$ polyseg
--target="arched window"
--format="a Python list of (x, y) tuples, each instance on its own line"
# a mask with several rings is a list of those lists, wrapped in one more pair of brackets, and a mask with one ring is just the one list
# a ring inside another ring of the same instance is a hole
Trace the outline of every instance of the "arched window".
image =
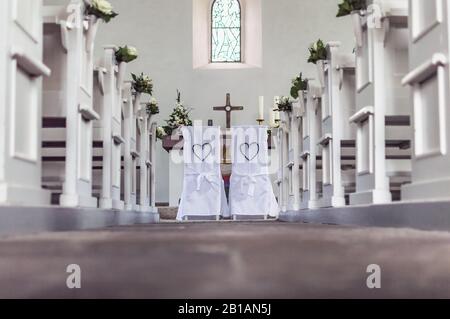
[(239, 0), (215, 0), (212, 5), (211, 14), (211, 63), (217, 63), (232, 62), (236, 63), (241, 62), (241, 8)]

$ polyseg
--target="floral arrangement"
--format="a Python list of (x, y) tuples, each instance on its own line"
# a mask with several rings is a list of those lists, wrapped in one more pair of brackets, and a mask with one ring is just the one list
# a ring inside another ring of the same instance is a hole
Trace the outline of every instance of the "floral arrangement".
[(117, 63), (119, 63), (123, 62), (128, 63), (138, 58), (138, 52), (136, 48), (130, 46), (125, 46), (123, 47), (119, 47), (116, 51), (115, 55)]
[(299, 91), (303, 91), (307, 90), (308, 81), (307, 79), (303, 79), (303, 75), (301, 72), (300, 75), (294, 79), (292, 81), (292, 85), (290, 93), (292, 98), (296, 100), (299, 96)]
[(115, 11), (114, 13), (112, 5), (106, 0), (92, 0), (91, 4), (87, 6), (86, 10), (86, 14), (89, 15), (93, 15), (100, 19), (101, 19), (106, 23), (111, 22), (109, 21), (119, 15)]
[(134, 92), (139, 93), (145, 93), (151, 95), (152, 95), (153, 91), (153, 84), (152, 79), (148, 76), (147, 76), (142, 73), (138, 76), (132, 73), (131, 75), (132, 77), (132, 87)]
[(177, 129), (183, 126), (192, 126), (192, 122), (189, 117), (190, 109), (186, 108), (181, 101), (181, 95), (179, 91), (177, 91), (177, 99), (176, 106), (172, 113), (166, 121), (167, 125), (163, 127), (166, 135), (171, 135)]
[(289, 96), (282, 96), (278, 101), (277, 103), (278, 111), (283, 112), (291, 112), (293, 108), (293, 103)]
[(367, 8), (367, 4), (366, 0), (343, 0), (343, 2), (337, 6), (340, 8), (337, 14), (337, 17), (341, 17), (349, 15), (354, 11), (361, 10), (366, 10)]
[(149, 115), (154, 115), (159, 114), (160, 110), (159, 109), (158, 103), (156, 99), (156, 98), (151, 97), (150, 102), (146, 104), (146, 110)]
[(327, 51), (325, 46), (322, 40), (319, 39), (317, 42), (312, 45), (309, 49), (310, 56), (307, 63), (311, 63), (315, 64), (320, 60), (326, 60), (327, 58)]
[(157, 139), (161, 139), (160, 140), (164, 139), (165, 136), (167, 136), (167, 133), (166, 133), (164, 128), (162, 127), (157, 127), (156, 131), (156, 135)]

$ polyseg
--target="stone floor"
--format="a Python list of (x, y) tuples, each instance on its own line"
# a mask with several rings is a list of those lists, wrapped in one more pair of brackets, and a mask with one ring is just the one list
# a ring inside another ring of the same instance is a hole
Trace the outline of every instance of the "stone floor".
[[(177, 224), (172, 221), (161, 224), (135, 227), (122, 227), (98, 231), (51, 233), (28, 236), (0, 238), (0, 297), (39, 298), (55, 297), (60, 298), (238, 298), (345, 298), (450, 297), (450, 233), (407, 230), (364, 228), (352, 228), (271, 222), (235, 223), (230, 222)], [(82, 288), (75, 290), (66, 289), (66, 267), (70, 264), (79, 264), (82, 270)], [(381, 289), (369, 290), (366, 285), (366, 269), (369, 264), (379, 264), (382, 270)]]

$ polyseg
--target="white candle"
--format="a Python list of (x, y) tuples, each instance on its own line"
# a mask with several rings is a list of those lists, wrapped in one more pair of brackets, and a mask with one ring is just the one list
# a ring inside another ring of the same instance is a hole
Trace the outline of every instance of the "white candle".
[(274, 111), (274, 116), (276, 121), (279, 121), (280, 119), (280, 112), (278, 111)]
[(270, 126), (273, 127), (276, 125), (275, 118), (275, 111), (272, 111), (270, 114)]
[(259, 98), (259, 118), (257, 119), (261, 120), (264, 120), (264, 98), (265, 97), (261, 96)]

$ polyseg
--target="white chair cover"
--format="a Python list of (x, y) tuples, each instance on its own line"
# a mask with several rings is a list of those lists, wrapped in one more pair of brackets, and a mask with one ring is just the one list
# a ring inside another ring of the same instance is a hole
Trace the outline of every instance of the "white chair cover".
[(177, 217), (178, 220), (182, 220), (186, 217), (220, 216), (225, 217), (229, 217), (229, 210), (226, 198), (225, 189), (220, 167), (221, 159), (221, 131), (219, 127), (206, 127), (197, 126), (181, 128), (184, 140), (184, 173), (183, 190)]
[(241, 126), (232, 128), (232, 159), (233, 161), (232, 174), (230, 182), (230, 212), (232, 216), (265, 216), (278, 217), (280, 210), (274, 194), (271, 179), (269, 175), (270, 160), (268, 150), (268, 138), (267, 127), (255, 126)]

